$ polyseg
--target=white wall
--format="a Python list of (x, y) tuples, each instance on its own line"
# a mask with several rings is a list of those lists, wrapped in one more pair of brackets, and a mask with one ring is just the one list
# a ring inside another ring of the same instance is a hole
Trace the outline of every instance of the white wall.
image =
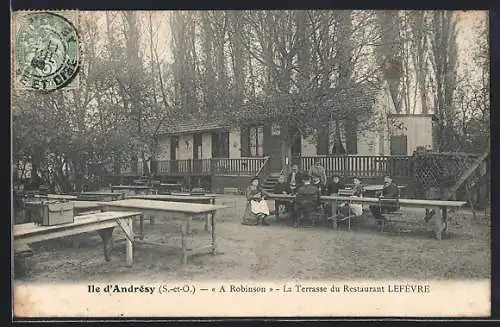
[(432, 118), (429, 116), (409, 116), (404, 118), (404, 123), (407, 129), (406, 133), (408, 141), (407, 144), (408, 148), (407, 149), (409, 155), (411, 155), (416, 148), (420, 146), (428, 147), (432, 149), (433, 144), (432, 131)]
[(374, 131), (366, 131), (363, 133), (358, 134), (357, 145), (358, 155), (379, 155), (379, 137), (378, 132)]
[(212, 134), (210, 133), (203, 133), (202, 136), (202, 159), (208, 159), (212, 157)]
[(302, 145), (301, 152), (302, 156), (313, 156), (317, 155), (317, 151), (316, 142), (313, 138), (313, 136), (309, 136), (307, 137), (301, 136), (302, 140), (301, 141)]
[(229, 158), (240, 158), (241, 156), (241, 133), (239, 128), (234, 128), (230, 130), (229, 135)]

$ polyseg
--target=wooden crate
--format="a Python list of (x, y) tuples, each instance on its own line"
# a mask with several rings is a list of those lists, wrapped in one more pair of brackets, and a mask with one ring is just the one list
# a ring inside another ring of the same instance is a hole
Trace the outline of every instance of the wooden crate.
[(46, 226), (50, 226), (62, 224), (73, 223), (74, 221), (74, 202), (41, 202), (40, 215), (37, 215), (34, 220), (34, 223), (39, 225)]

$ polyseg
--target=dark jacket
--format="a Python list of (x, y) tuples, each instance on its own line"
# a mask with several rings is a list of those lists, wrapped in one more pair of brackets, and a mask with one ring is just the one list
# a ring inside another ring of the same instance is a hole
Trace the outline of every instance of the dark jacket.
[(327, 184), (327, 194), (337, 194), (340, 189), (344, 189), (345, 187), (345, 185), (340, 181), (337, 183), (336, 184), (333, 180), (329, 180)]
[(383, 187), (382, 194), (385, 198), (391, 198), (395, 199), (399, 198), (399, 191), (398, 186), (394, 183), (392, 183), (388, 185)]
[(397, 210), (399, 209), (399, 205), (398, 201), (390, 201), (391, 198), (392, 199), (399, 199), (399, 191), (398, 186), (394, 183), (392, 183), (388, 185), (384, 185), (384, 187), (382, 191), (382, 195), (385, 199), (389, 199), (389, 201), (385, 202), (382, 207), (384, 207), (391, 210)]
[[(302, 178), (302, 174), (299, 172), (297, 172), (295, 176), (295, 182), (296, 188), (300, 187), (303, 183)], [(292, 173), (293, 172), (290, 172), (287, 178), (287, 184), (289, 188), (291, 187)]]
[(319, 191), (317, 187), (311, 184), (307, 184), (300, 186), (297, 190), (296, 198), (295, 200), (297, 205), (300, 206), (307, 205), (311, 205), (315, 206), (319, 203), (320, 199), (320, 195)]
[(279, 182), (275, 185), (274, 189), (274, 193), (277, 194), (283, 194), (283, 192), (289, 193), (290, 190), (289, 189), (288, 185), (285, 183), (279, 183)]
[(362, 184), (357, 184), (359, 185), (354, 185), (353, 188), (353, 195), (356, 196), (361, 197), (363, 194), (364, 188)]

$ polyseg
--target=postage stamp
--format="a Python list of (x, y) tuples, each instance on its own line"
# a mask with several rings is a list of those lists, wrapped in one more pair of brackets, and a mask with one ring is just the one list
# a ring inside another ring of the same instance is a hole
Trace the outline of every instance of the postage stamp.
[(14, 89), (21, 89), (48, 92), (63, 88), (73, 88), (78, 87), (78, 81), (79, 61), (80, 57), (78, 32), (75, 24), (77, 17), (77, 12), (42, 12), (33, 11), (29, 12), (18, 12), (14, 16), (15, 31), (13, 48), (14, 68)]

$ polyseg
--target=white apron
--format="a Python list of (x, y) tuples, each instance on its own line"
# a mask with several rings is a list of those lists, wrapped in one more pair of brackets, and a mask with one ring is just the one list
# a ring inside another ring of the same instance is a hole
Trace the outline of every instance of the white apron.
[(260, 213), (268, 215), (270, 214), (268, 206), (266, 201), (264, 200), (259, 201), (253, 200), (250, 201), (251, 209), (252, 213), (256, 214), (260, 214)]

